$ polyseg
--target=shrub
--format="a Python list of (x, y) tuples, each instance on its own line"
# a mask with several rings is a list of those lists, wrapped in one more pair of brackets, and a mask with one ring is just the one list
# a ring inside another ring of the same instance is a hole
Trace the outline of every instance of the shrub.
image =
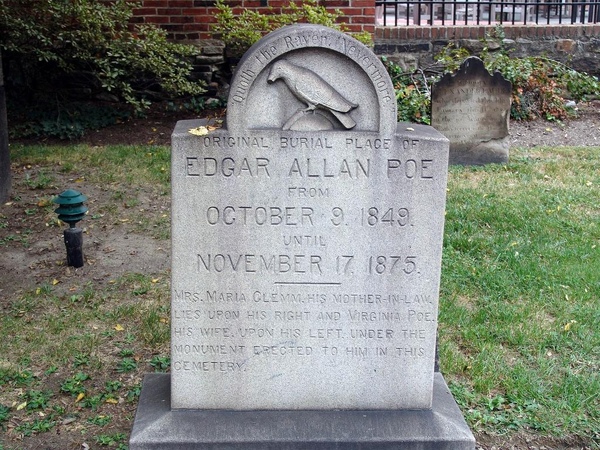
[(22, 87), (21, 94), (24, 98), (27, 92), (34, 92), (37, 97), (43, 92), (68, 96), (69, 92), (59, 89), (66, 85), (91, 93), (104, 91), (115, 95), (140, 111), (149, 105), (147, 95), (162, 92), (170, 95), (185, 94), (200, 94), (203, 86), (188, 79), (192, 64), (186, 59), (197, 51), (191, 46), (168, 42), (164, 31), (150, 25), (131, 25), (130, 20), (137, 3), (126, 0), (104, 2), (92, 0), (0, 0), (0, 49), (5, 51), (11, 64), (5, 78), (12, 92)]
[(572, 99), (578, 101), (585, 101), (588, 97), (597, 95), (600, 90), (600, 84), (597, 78), (575, 70), (557, 61), (541, 56), (533, 56), (521, 58), (510, 57), (507, 52), (501, 52), (497, 54), (483, 54), (484, 62), (490, 72), (497, 70), (513, 85), (512, 104), (511, 116), (516, 119), (532, 119), (536, 117), (542, 117), (548, 120), (561, 120), (567, 118), (570, 112), (566, 104), (566, 99)]
[[(511, 118), (518, 120), (528, 120), (541, 117), (547, 120), (561, 120), (567, 118), (571, 111), (567, 104), (567, 99), (584, 101), (597, 96), (600, 91), (600, 83), (596, 77), (575, 70), (562, 63), (543, 56), (533, 56), (518, 58), (510, 56), (509, 52), (501, 46), (499, 50), (493, 52), (486, 45), (479, 56), (490, 73), (498, 71), (512, 84), (512, 95)], [(451, 44), (436, 56), (436, 63), (430, 67), (421, 68), (413, 72), (403, 72), (398, 65), (384, 59), (384, 63), (394, 83), (398, 105), (399, 120), (426, 123), (430, 122), (430, 111), (431, 87), (445, 73), (455, 72), (470, 54), (465, 48), (457, 48)], [(490, 39), (502, 38), (502, 30), (500, 29)]]
[(433, 79), (425, 74), (421, 69), (414, 72), (405, 72), (396, 64), (383, 57), (382, 60), (392, 80), (394, 86), (396, 98), (398, 106), (398, 120), (401, 121), (430, 124), (431, 90), (431, 83)]
[[(324, 6), (319, 6), (316, 0), (305, 0), (299, 5), (292, 1), (281, 13), (276, 13), (271, 7), (268, 15), (255, 10), (245, 9), (238, 14), (222, 0), (217, 0), (216, 6), (219, 11), (216, 15), (217, 24), (212, 28), (214, 32), (218, 33), (226, 45), (228, 53), (233, 56), (241, 56), (255, 43), (263, 36), (283, 26), (298, 23), (311, 23), (330, 27), (343, 32), (347, 31), (347, 27), (342, 23), (338, 23), (338, 19), (343, 16), (342, 10), (337, 9), (330, 13)], [(367, 45), (372, 45), (372, 37), (368, 32), (352, 34), (355, 38)]]

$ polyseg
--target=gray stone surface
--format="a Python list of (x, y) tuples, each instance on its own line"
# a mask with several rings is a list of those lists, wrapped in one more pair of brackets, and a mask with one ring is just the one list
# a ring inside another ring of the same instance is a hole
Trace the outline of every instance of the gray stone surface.
[(432, 92), (432, 107), (431, 122), (433, 126), (450, 140), (450, 164), (479, 165), (490, 163), (504, 163), (508, 161), (509, 153), (509, 138), (508, 131), (510, 115), (511, 83), (503, 78), (499, 72), (490, 75), (479, 58), (470, 56), (461, 66), (457, 73), (444, 75), (440, 81), (434, 85)]
[(168, 374), (150, 374), (145, 378), (130, 443), (131, 450), (309, 450), (390, 450), (394, 449), (413, 450), (474, 450), (475, 441), (441, 375), (436, 373), (433, 389), (432, 410), (366, 411), (212, 411), (187, 410), (179, 411), (170, 409), (170, 387)]
[(266, 130), (233, 135), (226, 130), (216, 130), (203, 138), (191, 135), (187, 130), (199, 127), (199, 122), (179, 122), (173, 137), (173, 184), (172, 359), (174, 408), (276, 409), (429, 408), (431, 404), (447, 161), (447, 141), (429, 126), (400, 126), (396, 135), (385, 137), (375, 133), (327, 131), (301, 136), (293, 132)]
[(325, 27), (307, 25), (282, 28), (260, 41), (242, 59), (232, 82), (226, 126), (198, 137), (188, 131), (202, 126), (197, 122), (179, 122), (173, 135), (172, 174), (173, 195), (172, 348), (172, 407), (176, 409), (386, 409), (431, 408), (447, 163), (447, 140), (431, 127), (397, 124), (393, 86), (382, 65), (367, 48), (347, 36)]

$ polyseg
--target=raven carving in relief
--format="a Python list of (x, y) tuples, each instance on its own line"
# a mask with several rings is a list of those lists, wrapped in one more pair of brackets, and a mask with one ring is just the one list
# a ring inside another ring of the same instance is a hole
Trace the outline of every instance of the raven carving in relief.
[(279, 60), (272, 65), (268, 77), (268, 82), (272, 83), (281, 78), (296, 98), (307, 105), (305, 112), (321, 109), (332, 113), (346, 129), (350, 129), (356, 126), (356, 122), (352, 119), (348, 113), (359, 106), (345, 98), (335, 89), (318, 75), (309, 69), (293, 64), (286, 60)]

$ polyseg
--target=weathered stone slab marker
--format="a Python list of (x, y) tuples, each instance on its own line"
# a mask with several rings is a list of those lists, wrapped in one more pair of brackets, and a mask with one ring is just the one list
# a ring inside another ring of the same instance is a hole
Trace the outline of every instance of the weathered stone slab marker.
[(492, 75), (486, 70), (482, 61), (476, 57), (469, 57), (463, 63), (456, 74), (446, 74), (432, 89), (432, 113), (431, 122), (434, 127), (450, 140), (450, 164), (477, 165), (492, 163), (507, 163), (509, 155), (509, 126), (512, 85), (498, 71)]
[(389, 448), (390, 443), (415, 448), (444, 442), (445, 448), (474, 448), (474, 441), (440, 374), (433, 374), (449, 141), (432, 128), (398, 123), (393, 87), (383, 65), (369, 49), (346, 35), (322, 26), (299, 25), (280, 29), (261, 40), (244, 56), (232, 81), (226, 125), (210, 130), (198, 121), (179, 121), (173, 136), (172, 175), (173, 190), (172, 343), (170, 376), (147, 376), (130, 443), (133, 450), (154, 448), (249, 449), (276, 448)]

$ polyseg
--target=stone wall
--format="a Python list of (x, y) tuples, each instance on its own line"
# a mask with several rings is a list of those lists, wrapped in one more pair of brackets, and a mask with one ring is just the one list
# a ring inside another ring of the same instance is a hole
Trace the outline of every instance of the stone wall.
[[(503, 25), (505, 35), (504, 46), (516, 57), (544, 55), (570, 65), (576, 69), (600, 76), (600, 24), (572, 25)], [(433, 63), (433, 57), (451, 42), (460, 47), (466, 48), (473, 54), (478, 54), (484, 47), (482, 39), (495, 30), (495, 26), (423, 26), (375, 27), (375, 53), (386, 56), (408, 69)]]
[[(516, 57), (544, 55), (570, 65), (576, 69), (595, 75), (600, 75), (600, 25), (526, 25), (503, 26), (506, 38), (502, 44)], [(474, 55), (479, 54), (484, 47), (483, 38), (494, 30), (495, 26), (404, 26), (402, 27), (376, 27), (374, 32), (375, 42), (374, 50), (376, 54), (386, 56), (407, 70), (412, 70), (419, 66), (423, 67), (433, 63), (433, 57), (450, 43), (466, 48)], [(214, 39), (196, 40), (204, 53), (196, 59), (195, 72), (207, 82), (216, 81), (222, 86), (230, 74), (225, 60), (223, 43)], [(499, 43), (488, 41), (489, 49), (499, 48)]]

